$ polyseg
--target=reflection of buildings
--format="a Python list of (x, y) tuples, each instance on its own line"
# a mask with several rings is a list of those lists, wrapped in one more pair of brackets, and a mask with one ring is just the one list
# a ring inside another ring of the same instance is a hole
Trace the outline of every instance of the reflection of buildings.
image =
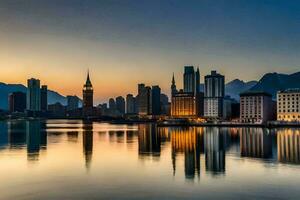
[(225, 132), (221, 132), (222, 129), (214, 127), (208, 127), (210, 128), (206, 128), (206, 131), (204, 135), (204, 144), (205, 158), (206, 170), (215, 173), (224, 172), (225, 170), (225, 152), (227, 144), (227, 135)]
[(245, 157), (266, 158), (270, 158), (272, 155), (272, 138), (270, 134), (268, 134), (266, 129), (258, 128), (242, 128), (241, 131), (240, 138), (240, 142), (241, 156)]
[(290, 129), (281, 129), (283, 130), (278, 130), (277, 135), (277, 140), (278, 156), (278, 160), (279, 162), (292, 163), (299, 164), (300, 162), (300, 130)]
[(184, 153), (185, 163), (185, 174), (186, 178), (191, 179), (195, 177), (195, 174), (200, 175), (200, 153), (202, 148), (201, 147), (203, 143), (203, 131), (204, 130), (193, 127), (189, 127), (191, 128), (175, 128), (170, 130), (171, 137), (172, 151), (173, 172), (175, 175), (176, 169), (176, 157), (177, 153)]
[(155, 124), (142, 124), (138, 126), (139, 133), (138, 138), (139, 151), (139, 155), (143, 155), (160, 156), (161, 148), (161, 144), (160, 137), (156, 129), (158, 129), (157, 128)]
[(87, 169), (90, 169), (92, 159), (93, 145), (93, 126), (92, 122), (84, 122), (83, 125), (83, 135), (82, 133), (83, 139), (83, 151), (85, 159), (85, 164)]
[(38, 160), (39, 156), (39, 153), (41, 148), (45, 148), (47, 144), (47, 135), (45, 131), (41, 131), (42, 125), (43, 124), (39, 121), (27, 121), (26, 123), (26, 127), (27, 147), (27, 151), (28, 159), (29, 161), (33, 161)]

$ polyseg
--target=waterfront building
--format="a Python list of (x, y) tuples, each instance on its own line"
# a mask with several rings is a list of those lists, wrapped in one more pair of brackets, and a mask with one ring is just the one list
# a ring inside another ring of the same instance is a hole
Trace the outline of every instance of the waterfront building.
[(288, 89), (290, 90), (280, 91), (277, 94), (277, 120), (282, 121), (293, 121), (300, 122), (300, 89)]
[(193, 93), (192, 93), (180, 91), (179, 92), (172, 96), (171, 112), (171, 116), (177, 118), (188, 118), (195, 117), (196, 115), (196, 110), (195, 97)]
[(161, 113), (161, 103), (160, 99), (161, 95), (161, 90), (159, 86), (157, 84), (156, 86), (152, 86), (151, 95), (151, 110), (152, 108), (151, 114), (154, 115), (160, 115)]
[(138, 103), (138, 114), (143, 116), (144, 115), (150, 115), (151, 113), (151, 88), (143, 84), (139, 84), (138, 87), (138, 93), (137, 97)]
[(14, 92), (10, 94), (9, 93), (9, 98), (8, 103), (9, 101), (9, 109), (10, 113), (17, 112), (24, 112), (26, 108), (26, 94), (22, 92)]
[(137, 106), (136, 99), (132, 94), (128, 94), (126, 97), (126, 114), (137, 114)]
[(40, 80), (32, 78), (30, 79), (28, 79), (27, 84), (27, 101), (26, 99), (27, 105), (27, 110), (31, 112), (40, 112), (41, 110), (41, 95), (40, 84)]
[(110, 98), (109, 101), (109, 109), (114, 110), (116, 109), (116, 104), (114, 99), (112, 98)]
[(160, 98), (161, 114), (166, 115), (170, 115), (170, 105), (168, 96), (165, 94), (161, 93)]
[(48, 93), (47, 85), (42, 85), (41, 88), (41, 111), (45, 112), (47, 111), (48, 103), (47, 93)]
[[(199, 117), (203, 116), (204, 112), (204, 95), (200, 90), (200, 74), (199, 69), (198, 67), (195, 73), (194, 66), (185, 66), (184, 68), (183, 81), (183, 90), (177, 91), (176, 88), (174, 76), (173, 74), (171, 89), (172, 96), (171, 101), (171, 113), (172, 117), (194, 117), (198, 116)], [(193, 103), (193, 105), (190, 104)]]
[(91, 82), (90, 80), (89, 73), (88, 71), (86, 82), (83, 87), (83, 116), (89, 116), (93, 115), (93, 87)]
[(211, 71), (210, 75), (205, 76), (204, 95), (204, 116), (210, 118), (223, 118), (223, 103), (225, 91), (225, 78), (224, 76), (219, 74), (215, 71)]
[(119, 96), (117, 97), (115, 103), (116, 101), (116, 108), (118, 112), (122, 115), (125, 114), (125, 99), (121, 96)]
[(274, 104), (272, 100), (272, 95), (268, 93), (259, 91), (249, 91), (240, 94), (240, 120), (241, 122), (254, 123), (264, 123), (270, 120), (274, 120), (274, 110), (276, 110)]
[(69, 111), (78, 109), (79, 105), (79, 99), (76, 95), (72, 96), (73, 95), (68, 95), (67, 98), (67, 110)]

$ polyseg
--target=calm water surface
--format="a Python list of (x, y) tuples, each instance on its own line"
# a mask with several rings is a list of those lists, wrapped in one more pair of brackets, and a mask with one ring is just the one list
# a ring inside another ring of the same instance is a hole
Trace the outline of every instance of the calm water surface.
[(280, 199), (300, 199), (300, 129), (227, 128), (174, 127), (170, 128), (159, 128), (154, 124), (130, 125), (116, 125), (101, 123), (88, 123), (80, 121), (51, 120), (49, 121), (18, 121), (0, 122), (0, 171), (1, 175), (0, 194), (0, 199), (130, 199)]

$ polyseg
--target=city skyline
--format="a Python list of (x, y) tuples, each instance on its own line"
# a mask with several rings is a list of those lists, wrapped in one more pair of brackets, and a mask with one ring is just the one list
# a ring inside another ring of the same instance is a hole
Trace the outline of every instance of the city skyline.
[(7, 83), (21, 83), (25, 85), (28, 78), (33, 77), (40, 79), (50, 88), (64, 95), (70, 94), (80, 96), (82, 83), (86, 79), (82, 75), (88, 67), (91, 71), (91, 78), (94, 84), (96, 102), (104, 102), (109, 98), (136, 92), (136, 85), (141, 82), (147, 85), (160, 85), (163, 92), (169, 94), (169, 89), (172, 71), (174, 72), (176, 81), (180, 88), (182, 84), (182, 66), (189, 65), (199, 66), (202, 84), (204, 76), (214, 69), (226, 75), (226, 82), (237, 78), (247, 81), (260, 79), (265, 72), (294, 73), (299, 67), (299, 59), (297, 55), (299, 40), (296, 36), (300, 31), (297, 22), (299, 4), (290, 2), (260, 2), (256, 1), (246, 2), (239, 1), (233, 6), (223, 1), (216, 5), (206, 1), (191, 1), (187, 3), (176, 1), (153, 2), (141, 1), (128, 1), (124, 4), (113, 1), (71, 1), (47, 2), (39, 3), (35, 1), (20, 2), (16, 1), (0, 2), (0, 4), (1, 10), (0, 19), (0, 36), (1, 47), (0, 64), (1, 68), (0, 81)]

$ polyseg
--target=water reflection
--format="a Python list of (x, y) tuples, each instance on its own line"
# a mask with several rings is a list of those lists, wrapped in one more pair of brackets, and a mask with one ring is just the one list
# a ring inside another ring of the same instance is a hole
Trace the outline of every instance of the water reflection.
[(93, 150), (93, 123), (91, 122), (85, 122), (82, 127), (83, 131), (82, 138), (83, 136), (83, 152), (85, 160), (85, 165), (87, 170), (89, 170), (91, 166)]
[[(175, 177), (182, 172), (187, 180), (192, 180), (201, 176), (202, 172), (213, 176), (226, 175), (228, 156), (234, 156), (250, 160), (253, 158), (262, 162), (267, 162), (291, 164), (300, 164), (300, 129), (274, 129), (270, 130), (266, 129), (249, 127), (248, 128), (188, 127), (158, 127), (154, 124), (141, 124), (130, 127), (124, 126), (106, 125), (102, 127), (100, 123), (84, 122), (76, 122), (82, 125), (80, 128), (72, 122), (70, 126), (66, 123), (52, 125), (49, 121), (32, 121), (16, 121), (0, 122), (0, 153), (5, 150), (12, 151), (25, 151), (26, 153), (28, 162), (36, 163), (41, 160), (41, 152), (47, 150), (47, 145), (64, 142), (65, 137), (67, 142), (76, 143), (80, 143), (82, 133), (82, 150), (86, 169), (90, 171), (93, 157), (93, 150), (97, 148), (97, 141), (105, 142), (110, 145), (119, 145), (126, 144), (127, 151), (134, 151), (138, 157), (139, 161), (144, 161), (150, 159), (161, 162), (161, 158), (169, 158), (170, 169)], [(60, 131), (59, 126), (63, 126)], [(180, 166), (184, 166), (182, 170)]]

